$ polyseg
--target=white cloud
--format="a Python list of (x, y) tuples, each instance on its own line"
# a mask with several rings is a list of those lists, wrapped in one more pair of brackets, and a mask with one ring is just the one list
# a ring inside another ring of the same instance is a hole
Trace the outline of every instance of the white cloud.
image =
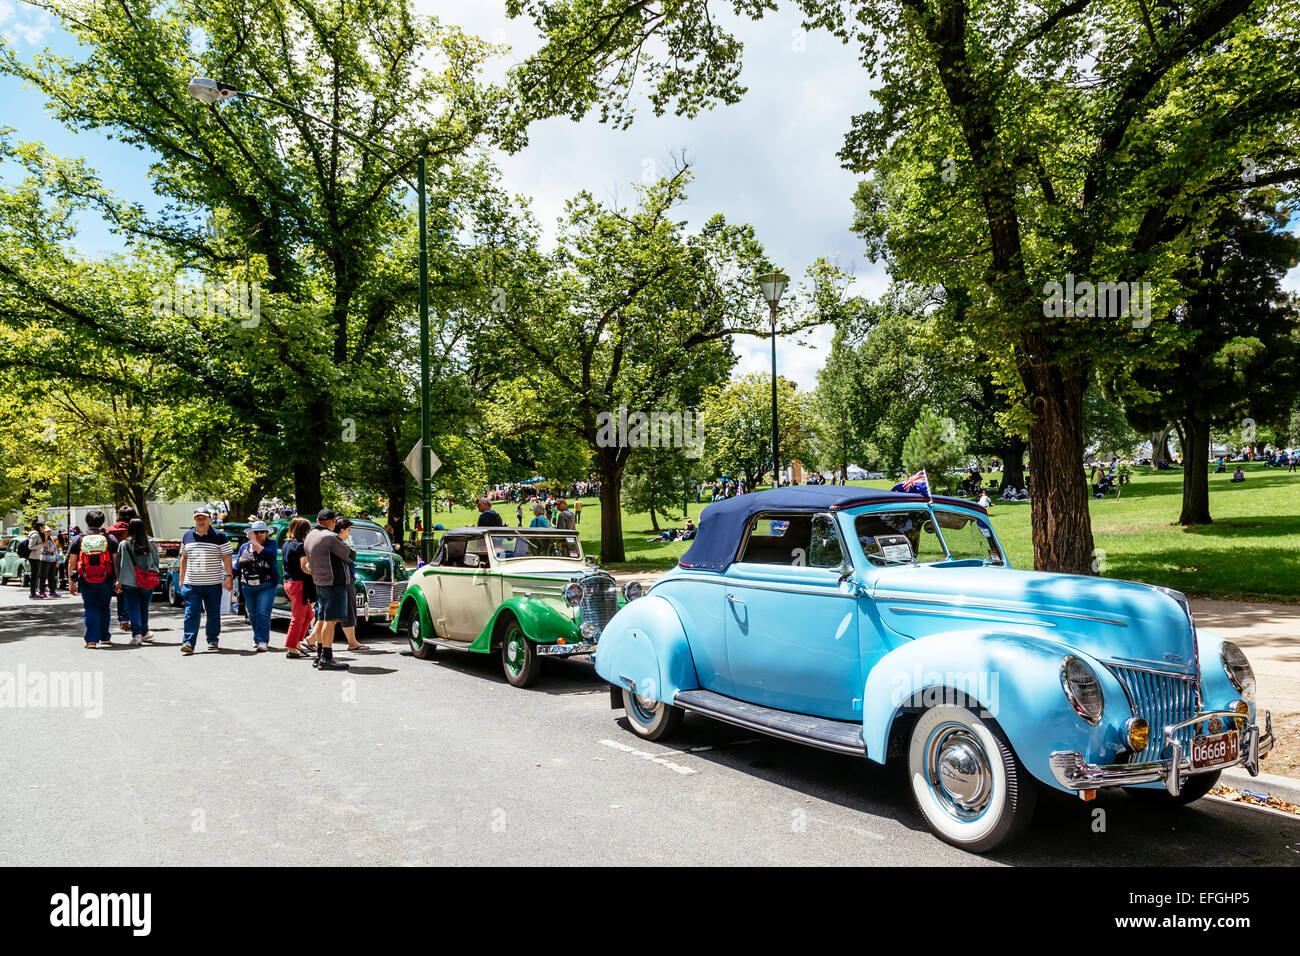
[(14, 0), (0, 0), (0, 35), (11, 42), (20, 45), (37, 46), (54, 27), (53, 18), (44, 11), (25, 8), (20, 11)]

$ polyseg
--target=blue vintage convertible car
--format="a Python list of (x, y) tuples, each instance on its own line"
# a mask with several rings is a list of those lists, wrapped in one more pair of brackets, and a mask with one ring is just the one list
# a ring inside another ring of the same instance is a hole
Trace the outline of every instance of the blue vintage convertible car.
[(806, 486), (743, 495), (706, 508), (693, 547), (646, 595), (619, 610), (602, 633), (594, 663), (635, 733), (651, 741), (671, 734), (687, 710), (777, 737), (880, 762), (905, 760), (917, 806), (936, 834), (949, 843), (982, 853), (1015, 836), (1030, 821), (1039, 783), (1094, 799), (1098, 788), (1125, 787), (1138, 796), (1180, 804), (1206, 795), (1223, 768), (1244, 764), (1253, 775), (1273, 742), (1269, 715), (1256, 722), (1254, 673), (1236, 645), (1195, 628), (1187, 601), (1179, 592), (1131, 582), (1011, 569), (983, 508), (963, 500), (852, 487)]

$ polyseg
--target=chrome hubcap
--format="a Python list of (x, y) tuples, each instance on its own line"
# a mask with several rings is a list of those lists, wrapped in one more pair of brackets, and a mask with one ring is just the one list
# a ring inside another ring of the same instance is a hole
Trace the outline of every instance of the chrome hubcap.
[(988, 757), (979, 739), (966, 727), (960, 724), (950, 723), (937, 728), (931, 735), (927, 743), (925, 758), (926, 772), (931, 789), (947, 811), (959, 820), (968, 821), (978, 817), (988, 805), (992, 795), (993, 776)]
[(507, 658), (512, 663), (516, 662), (519, 654), (519, 650), (516, 642), (512, 640), (507, 646)]
[(633, 693), (633, 702), (641, 719), (648, 721), (653, 720), (659, 706), (659, 702)]

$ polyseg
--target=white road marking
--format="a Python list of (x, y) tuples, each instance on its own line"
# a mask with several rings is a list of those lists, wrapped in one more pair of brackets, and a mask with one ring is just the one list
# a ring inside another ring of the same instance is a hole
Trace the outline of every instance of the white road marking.
[(607, 739), (601, 739), (598, 743), (666, 767), (682, 775), (691, 775), (701, 772), (696, 769), (680, 765), (662, 756), (637, 749), (628, 745)]

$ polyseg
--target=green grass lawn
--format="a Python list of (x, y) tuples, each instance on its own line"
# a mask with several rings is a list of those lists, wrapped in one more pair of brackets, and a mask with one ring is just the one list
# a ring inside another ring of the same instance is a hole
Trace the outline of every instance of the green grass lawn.
[[(1210, 475), (1211, 525), (1185, 529), (1175, 523), (1181, 508), (1182, 470), (1156, 472), (1137, 467), (1121, 498), (1091, 501), (1094, 537), (1105, 576), (1164, 585), (1196, 596), (1300, 602), (1300, 474), (1248, 463), (1245, 483), (1230, 484), (1230, 474)], [(689, 543), (646, 542), (653, 533), (648, 515), (623, 512), (625, 562), (607, 566), (612, 570), (649, 571), (671, 568)], [(995, 503), (990, 515), (1013, 566), (1033, 567), (1029, 502), (1012, 504)], [(585, 551), (600, 554), (600, 504), (585, 498), (579, 530)], [(434, 522), (450, 527), (476, 523), (477, 510), (465, 508), (434, 514)], [(660, 519), (660, 527), (682, 527), (680, 510)], [(497, 508), (508, 525), (515, 526), (514, 503)], [(687, 513), (697, 521), (706, 503), (691, 502)], [(867, 487), (889, 488), (891, 481), (854, 482)]]

